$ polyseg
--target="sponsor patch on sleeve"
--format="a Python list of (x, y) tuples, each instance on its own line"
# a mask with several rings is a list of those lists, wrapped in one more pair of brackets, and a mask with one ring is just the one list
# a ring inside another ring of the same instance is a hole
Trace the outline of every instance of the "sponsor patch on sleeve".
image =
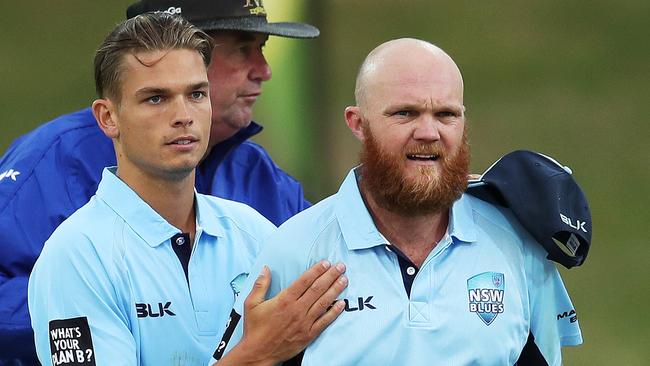
[(578, 318), (575, 309), (571, 309), (570, 311), (565, 311), (561, 313), (557, 314), (557, 320), (559, 321), (566, 318), (570, 323), (574, 323), (577, 322)]
[(52, 365), (76, 365), (95, 366), (95, 357), (90, 329), (86, 316), (76, 318), (53, 320), (49, 322), (49, 337)]
[(239, 314), (233, 309), (231, 312), (224, 334), (218, 346), (213, 355), (214, 360), (220, 360), (222, 357), (230, 339), (232, 336), (235, 329), (241, 318), (241, 315)]

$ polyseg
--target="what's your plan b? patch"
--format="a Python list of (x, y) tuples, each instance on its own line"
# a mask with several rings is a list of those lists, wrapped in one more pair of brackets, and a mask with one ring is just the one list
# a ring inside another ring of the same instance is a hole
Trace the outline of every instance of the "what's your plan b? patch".
[(49, 337), (52, 365), (74, 365), (95, 366), (95, 356), (92, 341), (92, 337), (86, 316), (76, 318), (53, 320), (49, 322)]

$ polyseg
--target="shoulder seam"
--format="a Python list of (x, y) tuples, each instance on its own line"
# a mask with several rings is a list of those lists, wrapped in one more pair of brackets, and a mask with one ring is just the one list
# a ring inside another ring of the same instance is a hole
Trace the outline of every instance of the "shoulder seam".
[[(220, 206), (220, 201), (227, 201), (227, 205), (228, 204), (234, 203), (233, 207), (237, 210), (244, 208), (246, 210), (252, 210), (260, 216), (269, 222), (269, 225), (275, 226), (273, 223), (256, 210), (250, 206), (240, 202), (227, 199), (215, 196), (206, 195), (202, 195), (210, 205), (216, 204), (216, 205)], [(266, 238), (258, 238), (241, 225), (238, 220), (233, 219), (233, 217), (220, 210), (215, 216), (220, 219), (224, 219), (231, 223), (240, 231), (244, 233), (249, 237), (259, 242)]]
[[(311, 258), (311, 256), (316, 246), (318, 240), (325, 230), (335, 221), (337, 221), (337, 217), (334, 213), (329, 220), (323, 225), (320, 231), (315, 235), (314, 236), (309, 245), (308, 258)], [(342, 231), (341, 233), (340, 229), (337, 235), (337, 239), (342, 235)], [(308, 262), (305, 262), (306, 266), (305, 271), (308, 267)]]

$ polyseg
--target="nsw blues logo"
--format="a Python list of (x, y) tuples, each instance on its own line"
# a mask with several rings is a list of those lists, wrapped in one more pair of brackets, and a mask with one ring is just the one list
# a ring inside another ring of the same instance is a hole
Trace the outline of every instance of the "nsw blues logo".
[(468, 279), (469, 311), (476, 313), (483, 322), (489, 326), (499, 314), (504, 312), (504, 306), (503, 302), (505, 285), (505, 281), (504, 274), (495, 272), (486, 272), (476, 275)]

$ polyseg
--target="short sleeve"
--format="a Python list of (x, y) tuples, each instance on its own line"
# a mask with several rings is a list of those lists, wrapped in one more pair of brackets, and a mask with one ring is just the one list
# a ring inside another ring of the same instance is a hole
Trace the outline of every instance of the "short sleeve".
[(541, 245), (532, 241), (526, 244), (527, 253), (526, 264), (527, 285), (529, 293), (530, 309), (530, 331), (536, 347), (549, 365), (561, 365), (561, 346), (577, 346), (583, 342), (577, 314), (559, 273), (554, 263), (546, 258), (546, 254)]
[(126, 308), (112, 285), (110, 275), (110, 265), (102, 261), (87, 238), (80, 235), (74, 236), (59, 235), (55, 232), (52, 238), (46, 243), (30, 277), (28, 288), (28, 300), (39, 360), (44, 365), (137, 365), (136, 343), (129, 327), (129, 319)]

